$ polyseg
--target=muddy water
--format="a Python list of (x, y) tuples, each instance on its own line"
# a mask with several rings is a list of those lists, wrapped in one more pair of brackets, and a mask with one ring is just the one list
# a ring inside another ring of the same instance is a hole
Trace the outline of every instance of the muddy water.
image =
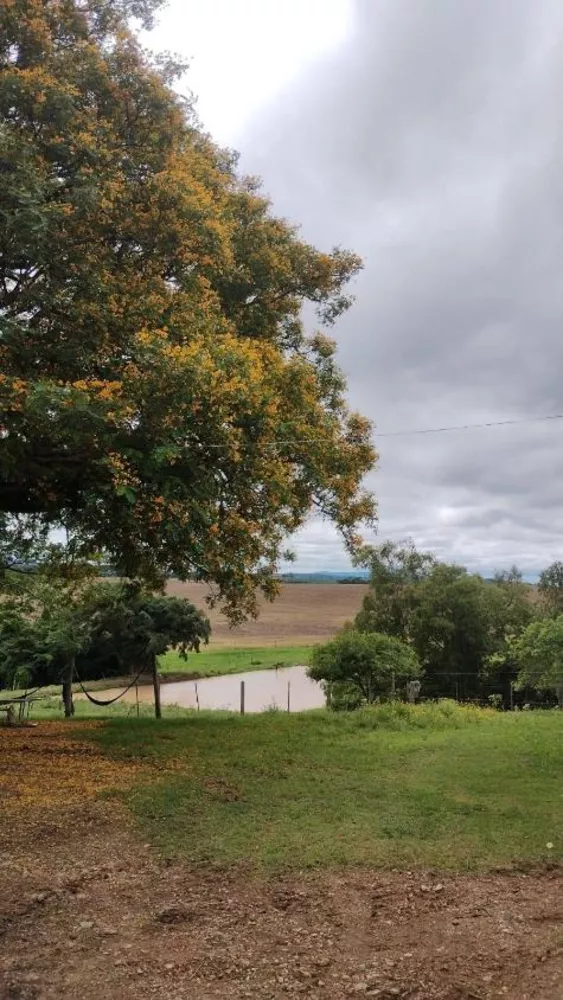
[[(304, 667), (296, 666), (285, 668), (250, 672), (204, 679), (197, 681), (185, 681), (161, 684), (161, 700), (163, 705), (174, 705), (196, 709), (198, 699), (200, 709), (239, 711), (241, 682), (245, 681), (245, 712), (258, 713), (274, 708), (287, 711), (289, 698), (290, 711), (295, 712), (324, 707), (325, 699), (321, 686), (308, 678)], [(154, 699), (151, 685), (141, 685), (139, 689), (139, 699), (144, 702)], [(135, 690), (131, 689), (123, 699), (128, 702), (135, 701)], [(118, 693), (118, 689), (97, 694), (101, 698), (110, 697)]]

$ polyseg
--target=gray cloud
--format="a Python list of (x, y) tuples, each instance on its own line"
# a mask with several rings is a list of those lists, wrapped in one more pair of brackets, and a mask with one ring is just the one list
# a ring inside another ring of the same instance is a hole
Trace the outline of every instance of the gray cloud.
[[(261, 174), (279, 212), (302, 223), (304, 236), (324, 246), (339, 242), (363, 253), (367, 265), (356, 286), (357, 304), (336, 330), (342, 366), (348, 375), (352, 404), (374, 419), (381, 431), (529, 416), (563, 410), (563, 131), (560, 96), (562, 70), (563, 8), (559, 0), (416, 0), (355, 0), (355, 31), (343, 47), (285, 93), (242, 139), (243, 167)], [(372, 482), (380, 501), (380, 536), (411, 537), (446, 556), (486, 570), (515, 561), (531, 572), (563, 554), (563, 422), (430, 436), (379, 439), (381, 462)], [(298, 544), (309, 563), (328, 565), (343, 558), (332, 536), (315, 526)]]

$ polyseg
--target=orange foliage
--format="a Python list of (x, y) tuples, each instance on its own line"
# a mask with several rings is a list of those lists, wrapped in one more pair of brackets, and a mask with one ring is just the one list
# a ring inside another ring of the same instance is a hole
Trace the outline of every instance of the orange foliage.
[(0, 757), (3, 761), (0, 776), (1, 813), (19, 812), (23, 809), (73, 806), (94, 798), (104, 792), (126, 790), (139, 781), (156, 780), (163, 769), (170, 770), (183, 769), (186, 765), (183, 761), (147, 762), (117, 760), (107, 757), (96, 744), (88, 739), (88, 733), (101, 726), (101, 722), (85, 722), (74, 728), (63, 722), (43, 722), (35, 728), (15, 728), (0, 726)]
[(0, 346), (0, 424), (3, 431), (0, 512), (38, 514), (51, 524), (62, 521), (87, 554), (104, 549), (125, 573), (158, 584), (166, 572), (213, 582), (234, 619), (256, 611), (255, 590), (275, 591), (275, 570), (287, 538), (314, 508), (336, 523), (350, 549), (357, 544), (357, 525), (374, 519), (375, 501), (362, 487), (362, 478), (375, 461), (368, 422), (348, 412), (344, 380), (334, 362), (334, 344), (324, 335), (310, 336), (302, 324), (303, 304), (312, 302), (321, 324), (330, 325), (351, 304), (345, 285), (361, 266), (358, 256), (345, 250), (322, 252), (299, 239), (297, 229), (273, 215), (255, 180), (239, 176), (234, 156), (217, 147), (200, 129), (192, 108), (169, 86), (174, 72), (150, 59), (130, 31), (124, 10), (153, 9), (155, 0), (47, 3), (42, 0), (15, 0), (0, 5), (0, 244), (6, 249), (0, 262), (0, 312), (7, 330)]

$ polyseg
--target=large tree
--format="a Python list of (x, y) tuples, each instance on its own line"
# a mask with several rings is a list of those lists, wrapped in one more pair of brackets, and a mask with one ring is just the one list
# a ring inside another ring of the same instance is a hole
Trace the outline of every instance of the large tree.
[(322, 334), (306, 335), (301, 318), (304, 303), (313, 302), (322, 323), (331, 324), (350, 304), (343, 288), (361, 265), (356, 255), (337, 249), (325, 254), (300, 240), (294, 227), (273, 215), (255, 180), (238, 176), (235, 156), (215, 146), (198, 124), (191, 105), (170, 87), (179, 68), (145, 53), (127, 25), (129, 16), (151, 17), (155, 0), (8, 0), (0, 5), (0, 506), (7, 549), (15, 531), (25, 538), (62, 524), (80, 555), (104, 550), (124, 574), (157, 583), (168, 572), (214, 582), (232, 617), (254, 611), (257, 588), (273, 594), (275, 567), (287, 536), (301, 525), (313, 507), (334, 521), (353, 550), (359, 524), (374, 517), (374, 500), (361, 489), (361, 478), (374, 462), (368, 421), (348, 411), (332, 342)]
[(563, 611), (563, 563), (560, 561), (555, 561), (540, 573), (538, 584), (538, 591), (543, 605), (549, 614), (560, 615)]
[(418, 551), (411, 539), (402, 543), (384, 542), (378, 547), (366, 549), (359, 561), (370, 568), (370, 589), (363, 601), (362, 609), (355, 619), (356, 627), (362, 631), (380, 632), (408, 640), (410, 636), (410, 622), (416, 606), (420, 583), (426, 579), (436, 565), (436, 560), (432, 553)]
[(531, 622), (520, 636), (514, 638), (511, 644), (511, 651), (519, 668), (518, 684), (520, 688), (533, 687), (542, 691), (550, 691), (555, 692), (559, 708), (563, 709), (563, 614), (555, 617)]

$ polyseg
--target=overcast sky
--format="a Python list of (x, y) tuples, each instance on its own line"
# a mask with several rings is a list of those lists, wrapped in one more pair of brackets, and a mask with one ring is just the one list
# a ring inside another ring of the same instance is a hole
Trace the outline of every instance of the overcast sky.
[[(336, 328), (340, 361), (348, 377), (351, 403), (374, 420), (380, 433), (455, 424), (534, 417), (563, 412), (563, 131), (561, 95), (563, 68), (563, 2), (556, 0), (321, 0), (172, 0), (150, 42), (193, 58), (185, 84), (199, 94), (200, 117), (218, 140), (240, 149), (243, 169), (261, 174), (277, 212), (303, 224), (303, 235), (325, 249), (338, 243), (361, 252), (367, 265), (356, 285), (357, 304)], [(563, 420), (449, 433), (379, 438), (379, 467), (369, 480), (379, 500), (379, 538), (412, 536), (420, 546), (484, 572), (516, 563), (530, 574), (563, 555)], [(300, 569), (346, 567), (347, 559), (329, 527), (314, 523), (296, 541)]]

